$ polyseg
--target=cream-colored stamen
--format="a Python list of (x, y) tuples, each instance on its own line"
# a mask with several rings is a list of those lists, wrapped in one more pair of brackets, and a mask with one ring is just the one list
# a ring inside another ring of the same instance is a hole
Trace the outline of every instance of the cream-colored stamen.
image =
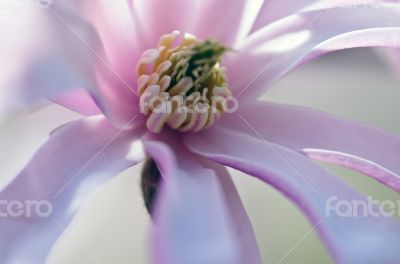
[(137, 66), (138, 79), (137, 90), (141, 97), (140, 102), (141, 112), (148, 117), (146, 124), (148, 129), (155, 133), (160, 133), (165, 125), (173, 129), (185, 132), (197, 132), (209, 127), (217, 121), (227, 109), (227, 100), (231, 95), (224, 69), (219, 63), (227, 49), (218, 42), (210, 40), (202, 41), (189, 34), (185, 34), (179, 44), (175, 44), (180, 33), (176, 31), (172, 33), (162, 36), (156, 49), (145, 50), (142, 55)]

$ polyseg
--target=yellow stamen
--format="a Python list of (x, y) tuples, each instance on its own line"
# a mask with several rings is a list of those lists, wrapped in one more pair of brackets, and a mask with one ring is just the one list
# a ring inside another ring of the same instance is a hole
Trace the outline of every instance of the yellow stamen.
[(180, 33), (176, 31), (172, 33), (162, 36), (156, 49), (145, 50), (137, 66), (138, 80), (137, 90), (140, 95), (140, 106), (142, 113), (148, 116), (147, 123), (147, 128), (154, 133), (160, 133), (166, 124), (173, 129), (184, 132), (197, 132), (209, 127), (217, 121), (225, 111), (227, 105), (226, 99), (232, 95), (228, 86), (224, 68), (220, 64), (223, 55), (228, 49), (216, 41), (208, 40), (202, 41), (189, 34), (185, 34), (179, 45), (173, 45)]

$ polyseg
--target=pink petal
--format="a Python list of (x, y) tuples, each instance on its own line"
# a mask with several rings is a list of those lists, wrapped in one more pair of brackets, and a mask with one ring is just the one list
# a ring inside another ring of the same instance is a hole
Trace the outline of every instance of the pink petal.
[(256, 31), (273, 22), (280, 19), (298, 12), (299, 11), (309, 5), (313, 4), (319, 0), (299, 0), (295, 1), (285, 0), (269, 0), (264, 2), (259, 13), (255, 22), (252, 28), (252, 32)]
[(246, 6), (252, 4), (248, 1), (242, 0), (222, 0), (218, 1), (210, 0), (194, 0), (190, 1), (172, 0), (165, 0), (161, 1), (155, 0), (149, 0), (145, 1), (139, 1), (135, 2), (133, 7), (134, 15), (138, 16), (142, 30), (145, 34), (147, 39), (148, 47), (154, 47), (160, 37), (175, 30), (192, 34), (203, 39), (215, 38), (229, 46), (233, 47), (236, 40), (239, 34), (242, 24), (248, 22), (244, 19)]
[(211, 161), (205, 161), (208, 167), (212, 169), (216, 172), (221, 185), (223, 189), (226, 200), (226, 204), (228, 205), (230, 212), (230, 218), (234, 221), (234, 225), (235, 239), (240, 242), (240, 247), (241, 259), (240, 263), (262, 263), (260, 253), (258, 247), (256, 238), (250, 220), (239, 196), (239, 194), (235, 186), (229, 173), (225, 167)]
[(240, 110), (241, 117), (233, 116), (226, 120), (224, 125), (232, 129), (248, 132), (248, 126), (243, 122), (248, 122), (258, 133), (267, 140), (303, 153), (315, 159), (340, 165), (360, 172), (370, 176), (395, 190), (400, 192), (400, 136), (389, 133), (380, 129), (370, 127), (326, 113), (305, 108), (279, 104), (263, 103), (259, 102), (251, 106), (245, 107)]
[[(0, 263), (44, 263), (47, 255), (58, 238), (69, 224), (77, 211), (90, 195), (116, 174), (144, 159), (144, 151), (139, 149), (131, 150), (132, 143), (139, 139), (143, 132), (139, 129), (128, 131), (116, 130), (106, 119), (99, 117), (92, 117), (87, 119), (70, 123), (56, 130), (51, 137), (37, 152), (32, 159), (16, 178), (0, 192), (0, 200), (4, 201), (21, 203), (25, 205), (26, 201), (40, 202), (45, 201), (48, 205), (40, 210), (35, 208), (29, 212), (28, 205), (22, 215), (15, 215), (2, 204), (1, 213), (7, 213), (9, 217), (1, 216), (0, 221)], [(49, 215), (49, 209), (53, 209)]]
[[(101, 53), (101, 43), (92, 27), (77, 17), (63, 11), (64, 22), (71, 26), (69, 30), (54, 14), (32, 10), (21, 16), (22, 11), (16, 12), (5, 11), (0, 18), (0, 26), (2, 30), (2, 40), (0, 46), (1, 66), (4, 70), (0, 73), (0, 117), (6, 117), (15, 111), (19, 111), (38, 102), (43, 98), (54, 98), (65, 92), (78, 87), (90, 88), (92, 81), (87, 70), (91, 68), (94, 62), (93, 57), (76, 37), (72, 35), (70, 31), (80, 31), (80, 39)], [(40, 32), (40, 38), (37, 37), (37, 32)]]
[(170, 33), (173, 31), (178, 30), (182, 32), (187, 32), (195, 20), (197, 7), (203, 2), (199, 0), (190, 1), (172, 0), (165, 0), (161, 1), (155, 0), (147, 0), (145, 1), (134, 1), (133, 6), (133, 14), (138, 20), (141, 30), (146, 34), (142, 35), (145, 39), (147, 44), (146, 48), (154, 48), (157, 44), (159, 39), (162, 35)]
[(377, 46), (400, 47), (400, 5), (393, 4), (394, 6), (381, 7), (376, 5), (372, 7), (357, 8), (345, 7), (316, 10), (295, 14), (270, 25), (255, 33), (239, 48), (241, 53), (226, 62), (232, 88), (236, 94), (248, 100), (259, 96), (267, 91), (273, 83), (297, 67), (312, 60), (331, 52), (343, 49), (359, 47)]
[[(125, 127), (130, 121), (139, 111), (138, 102), (139, 100), (136, 91), (136, 80), (135, 69), (137, 60), (143, 48), (137, 42), (140, 38), (136, 30), (131, 14), (128, 3), (124, 1), (118, 1), (117, 4), (101, 0), (94, 3), (90, 0), (78, 1), (73, 2), (66, 1), (57, 3), (53, 12), (57, 14), (59, 19), (64, 20), (64, 30), (68, 31), (70, 24), (67, 20), (69, 15), (67, 10), (72, 10), (74, 15), (78, 13), (94, 26), (100, 38), (105, 50), (93, 47), (89, 44), (80, 40), (79, 29), (68, 33), (74, 36), (76, 41), (94, 61), (90, 68), (86, 69), (86, 73), (91, 79), (91, 86), (89, 89), (97, 104), (114, 125), (120, 128)], [(118, 19), (114, 18), (118, 13)]]
[[(134, 90), (112, 67), (105, 55), (102, 43), (95, 29), (89, 24), (72, 11), (71, 2), (57, 2), (53, 3), (52, 8), (29, 12), (30, 16), (25, 20), (21, 20), (21, 16), (6, 16), (1, 18), (1, 22), (19, 25), (13, 30), (5, 31), (5, 41), (2, 42), (1, 55), (7, 66), (5, 71), (0, 75), (0, 118), (5, 117), (11, 112), (20, 110), (39, 101), (43, 98), (58, 99), (61, 94), (79, 87), (87, 89), (93, 96), (97, 104), (116, 126), (123, 127), (138, 111), (137, 96)], [(41, 38), (28, 32), (41, 32)]]
[(101, 114), (101, 110), (100, 110), (91, 96), (87, 90), (80, 90), (76, 89), (78, 90), (73, 90), (69, 92), (63, 93), (59, 98), (50, 99), (57, 104), (61, 105), (71, 110), (84, 115), (88, 116), (93, 115), (97, 115)]
[(139, 98), (134, 86), (131, 86), (112, 70), (111, 71), (107, 64), (99, 63), (95, 65), (95, 76), (97, 85), (95, 93), (97, 92), (100, 96), (94, 96), (96, 103), (102, 111), (116, 127), (121, 128), (130, 129), (128, 125), (131, 119), (140, 113), (139, 104)]
[(207, 131), (194, 135), (186, 136), (185, 141), (187, 146), (196, 153), (233, 168), (237, 169), (254, 176), (276, 188), (298, 205), (307, 216), (320, 236), (337, 263), (399, 263), (400, 255), (398, 248), (400, 241), (400, 224), (395, 220), (386, 216), (363, 215), (360, 211), (350, 217), (343, 217), (337, 210), (328, 210), (332, 204), (332, 200), (336, 197), (338, 201), (369, 203), (365, 198), (350, 188), (333, 175), (298, 153), (249, 135), (221, 127), (217, 125)]
[(94, 26), (98, 32), (105, 49), (106, 55), (111, 63), (111, 67), (125, 82), (131, 86), (136, 86), (136, 74), (135, 67), (143, 48), (141, 41), (143, 37), (140, 33), (138, 26), (135, 22), (130, 9), (130, 1), (88, 0), (73, 0), (75, 7), (76, 5), (77, 12)]
[(251, 31), (254, 32), (263, 27), (278, 20), (291, 15), (300, 11), (307, 9), (313, 9), (317, 8), (321, 9), (325, 8), (340, 7), (350, 6), (355, 7), (357, 6), (362, 7), (369, 5), (377, 4), (381, 4), (384, 2), (394, 2), (390, 0), (337, 0), (333, 1), (317, 0), (298, 0), (294, 1), (286, 0), (269, 0), (264, 2)]
[(241, 26), (248, 18), (244, 18), (246, 8), (250, 3), (252, 1), (238, 0), (221, 0), (217, 1), (213, 0), (202, 0), (200, 6), (195, 11), (197, 14), (189, 33), (193, 34), (202, 39), (206, 39), (213, 38), (224, 43), (226, 45), (233, 48), (236, 41), (239, 35)]
[[(147, 150), (157, 163), (165, 181), (159, 194), (158, 203), (156, 207), (154, 234), (155, 263), (167, 263), (182, 264), (191, 263), (196, 264), (211, 263), (261, 263), (253, 232), (230, 178), (225, 173), (217, 174), (221, 169), (204, 162), (178, 144), (173, 146), (173, 150), (167, 145), (161, 142), (149, 141), (145, 143)], [(248, 259), (244, 260), (245, 256), (252, 254)], [(249, 252), (244, 251), (249, 248)]]

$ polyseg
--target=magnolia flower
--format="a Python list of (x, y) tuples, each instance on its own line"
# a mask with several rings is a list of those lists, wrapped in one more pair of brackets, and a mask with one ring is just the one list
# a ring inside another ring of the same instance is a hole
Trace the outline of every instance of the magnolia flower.
[(301, 65), (333, 51), (349, 48), (375, 46), (400, 47), (400, 4), (396, 1), (379, 1), (357, 0), (335, 1), (299, 0), (233, 1), (215, 0), (69, 1), (57, 0), (47, 9), (31, 11), (31, 26), (40, 28), (44, 35), (25, 41), (29, 36), (22, 35), (18, 46), (6, 44), (16, 34), (12, 32), (4, 38), (9, 54), (7, 73), (2, 73), (0, 114), (4, 117), (23, 109), (44, 97), (87, 116), (56, 129), (17, 176), (0, 193), (1, 201), (48, 201), (51, 205), (51, 214), (44, 216), (40, 212), (0, 218), (0, 263), (43, 263), (51, 248), (82, 204), (91, 194), (113, 176), (149, 157), (155, 162), (163, 180), (156, 189), (156, 200), (152, 212), (154, 223), (152, 235), (154, 263), (261, 263), (256, 240), (248, 218), (225, 166), (235, 168), (273, 186), (301, 209), (313, 225), (335, 261), (339, 263), (400, 263), (400, 224), (390, 217), (357, 215), (349, 219), (325, 210), (333, 198), (344, 201), (367, 201), (363, 196), (349, 187), (334, 175), (314, 163), (313, 159), (340, 165), (363, 173), (400, 192), (400, 136), (328, 114), (294, 106), (268, 103), (256, 100), (278, 80)]

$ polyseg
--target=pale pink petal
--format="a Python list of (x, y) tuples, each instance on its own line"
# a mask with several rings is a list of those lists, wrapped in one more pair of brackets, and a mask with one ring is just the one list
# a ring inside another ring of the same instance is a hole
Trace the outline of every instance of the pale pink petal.
[(99, 115), (102, 113), (96, 104), (92, 97), (87, 90), (81, 89), (75, 89), (77, 90), (72, 90), (61, 94), (60, 97), (54, 98), (50, 100), (69, 109), (73, 111), (87, 116), (94, 115)]
[[(144, 159), (145, 155), (143, 150), (131, 148), (140, 145), (135, 143), (143, 133), (141, 129), (122, 131), (115, 128), (105, 119), (101, 117), (90, 117), (90, 118), (68, 124), (58, 129), (50, 138), (36, 153), (19, 175), (0, 192), (0, 200), (8, 202), (1, 204), (2, 217), (0, 219), (0, 263), (44, 263), (49, 252), (58, 238), (68, 226), (76, 212), (88, 198), (94, 192), (113, 176)], [(29, 207), (26, 201), (43, 203), (40, 210), (35, 207)], [(7, 205), (11, 203), (18, 203), (23, 205), (16, 210), (11, 210)], [(22, 209), (22, 214), (16, 214)]]
[[(198, 134), (185, 137), (186, 144), (193, 152), (254, 176), (276, 188), (294, 202), (306, 215), (313, 225), (313, 231), (318, 232), (333, 257), (337, 263), (400, 263), (400, 254), (398, 247), (400, 240), (400, 224), (395, 219), (385, 216), (365, 213), (358, 207), (350, 217), (344, 217), (341, 211), (335, 209), (339, 201), (350, 203), (354, 201), (367, 204), (367, 199), (350, 188), (338, 178), (300, 154), (280, 146), (264, 141), (258, 137), (224, 128), (217, 125), (207, 131)], [(377, 206), (371, 205), (374, 211), (378, 210)]]
[(129, 129), (128, 123), (130, 123), (131, 119), (138, 115), (140, 111), (139, 106), (139, 98), (135, 89), (135, 86), (131, 86), (127, 83), (106, 64), (101, 62), (96, 64), (95, 67), (96, 91), (101, 96), (94, 96), (95, 101), (102, 111), (116, 127)]
[[(86, 48), (86, 53), (90, 54), (95, 61), (91, 69), (94, 73), (88, 72), (92, 78), (95, 87), (90, 90), (97, 104), (114, 125), (121, 128), (130, 128), (126, 126), (135, 115), (139, 113), (138, 104), (138, 97), (136, 91), (136, 78), (135, 69), (137, 61), (142, 51), (142, 47), (140, 44), (141, 37), (137, 31), (137, 26), (134, 22), (129, 8), (129, 4), (125, 1), (111, 2), (103, 0), (94, 2), (89, 0), (79, 1), (76, 0), (72, 2), (68, 1), (58, 2), (53, 11), (61, 20), (65, 20), (66, 10), (70, 10), (74, 14), (78, 14), (85, 18), (92, 25), (93, 25), (98, 33), (105, 51), (95, 49), (87, 43), (80, 39), (79, 31), (68, 32), (75, 36), (76, 40), (81, 46)], [(68, 31), (69, 23), (64, 22), (64, 29)]]
[(341, 7), (350, 6), (354, 8), (357, 7), (364, 7), (369, 5), (380, 4), (387, 2), (394, 2), (391, 0), (337, 0), (333, 1), (321, 0), (298, 0), (294, 1), (286, 0), (266, 0), (263, 4), (255, 22), (252, 29), (252, 33), (263, 27), (278, 20), (303, 10), (307, 10), (319, 8), (319, 9), (337, 7)]
[(374, 128), (330, 114), (306, 108), (286, 105), (259, 102), (250, 106), (240, 108), (240, 116), (236, 115), (228, 116), (223, 122), (226, 127), (248, 133), (251, 126), (259, 135), (267, 140), (305, 154), (312, 158), (336, 164), (350, 168), (370, 176), (395, 190), (400, 192), (400, 136), (389, 133), (381, 129)]
[(298, 0), (294, 1), (288, 0), (266, 0), (263, 4), (255, 22), (252, 28), (252, 32), (256, 31), (261, 28), (275, 21), (298, 12), (307, 6), (308, 6), (320, 1), (316, 0)]
[(154, 47), (160, 37), (175, 30), (192, 34), (202, 39), (214, 38), (222, 42), (228, 46), (233, 47), (239, 35), (242, 26), (249, 18), (251, 22), (255, 18), (245, 17), (245, 11), (247, 6), (251, 5), (250, 1), (240, 0), (222, 0), (218, 1), (210, 0), (194, 0), (190, 1), (172, 0), (165, 0), (161, 1), (155, 0), (149, 0), (145, 1), (136, 1), (133, 6), (134, 13), (138, 18), (141, 28), (145, 33), (149, 47)]
[(201, 6), (196, 9), (194, 9), (196, 13), (195, 20), (191, 28), (189, 33), (193, 34), (202, 39), (206, 39), (213, 38), (223, 43), (229, 47), (233, 48), (236, 41), (239, 36), (240, 30), (242, 25), (246, 20), (251, 18), (245, 16), (246, 7), (250, 4), (251, 1), (239, 0), (221, 0), (217, 1), (213, 0), (202, 0)]
[[(28, 106), (36, 103), (43, 98), (53, 99), (59, 98), (61, 94), (77, 87), (85, 88), (90, 92), (97, 104), (107, 116), (117, 126), (123, 127), (138, 111), (137, 96), (135, 92), (135, 87), (126, 82), (113, 68), (105, 54), (102, 43), (95, 29), (87, 22), (78, 16), (71, 2), (60, 2), (56, 1), (50, 8), (28, 11), (27, 16), (7, 15), (1, 17), (1, 26), (5, 25), (5, 40), (1, 42), (0, 52), (5, 69), (0, 76), (0, 118), (7, 117), (10, 112), (21, 110)], [(9, 24), (16, 24), (15, 28), (10, 29)], [(40, 39), (36, 36), (40, 32)]]
[[(56, 2), (51, 12), (60, 20), (64, 30), (74, 37), (76, 43), (85, 49), (86, 54), (91, 56), (94, 61), (93, 66), (86, 70), (86, 74), (91, 77), (92, 85), (89, 89), (97, 104), (114, 125), (120, 128), (130, 128), (126, 126), (135, 115), (139, 113), (138, 100), (138, 96), (136, 92), (135, 73), (135, 69), (138, 57), (140, 55), (141, 49), (135, 41), (140, 39), (135, 30), (129, 6), (125, 1), (119, 1), (119, 3), (108, 4), (108, 1), (93, 1)], [(78, 14), (86, 18), (89, 23), (94, 26), (100, 37), (102, 46), (105, 50), (93, 47), (88, 43), (81, 39), (79, 29), (74, 30), (70, 29), (71, 23), (67, 20), (71, 15), (67, 12), (71, 12), (74, 15)], [(116, 14), (118, 14), (118, 19), (115, 18)]]
[(73, 3), (80, 15), (89, 21), (96, 29), (104, 46), (107, 57), (111, 63), (111, 67), (125, 82), (131, 86), (136, 85), (136, 74), (135, 67), (143, 48), (141, 41), (144, 37), (140, 34), (138, 26), (135, 22), (130, 9), (130, 1), (120, 0), (115, 1), (103, 0), (74, 0)]
[(349, 48), (375, 46), (400, 47), (400, 4), (392, 4), (394, 5), (370, 6), (362, 8), (343, 7), (309, 11), (296, 14), (265, 27), (252, 35), (240, 48), (240, 53), (236, 56), (232, 56), (226, 63), (231, 85), (236, 94), (246, 99), (251, 100), (266, 92), (274, 83), (292, 70), (301, 65), (331, 52)]
[(226, 201), (230, 211), (230, 217), (234, 222), (234, 230), (237, 241), (240, 241), (240, 245), (241, 263), (262, 263), (262, 262), (257, 242), (252, 225), (245, 209), (230, 175), (226, 168), (216, 163), (209, 160), (205, 161), (207, 167), (211, 168), (215, 171), (219, 179), (221, 185), (223, 189)]
[[(3, 10), (0, 19), (0, 27), (2, 31), (2, 40), (0, 44), (0, 55), (2, 59), (0, 63), (2, 70), (0, 74), (0, 118), (7, 117), (11, 112), (23, 110), (28, 106), (37, 103), (43, 98), (54, 98), (65, 92), (78, 87), (93, 88), (93, 82), (90, 75), (90, 70), (95, 62), (92, 55), (82, 43), (82, 41), (91, 46), (94, 51), (102, 52), (101, 43), (94, 29), (79, 18), (63, 11), (64, 22), (69, 24), (69, 30), (58, 17), (46, 10), (38, 11), (31, 10), (24, 13), (23, 11)], [(71, 30), (80, 32), (81, 41), (71, 34)]]
[[(157, 203), (154, 217), (155, 225), (153, 232), (154, 244), (154, 263), (195, 264), (243, 263), (245, 256), (243, 250), (251, 246), (255, 246), (250, 252), (255, 255), (247, 259), (244, 263), (261, 263), (252, 231), (239, 200), (227, 175), (217, 175), (214, 166), (209, 166), (196, 156), (177, 144), (173, 146), (173, 150), (166, 144), (154, 141), (149, 141), (144, 143), (147, 150), (157, 163), (164, 179)], [(231, 217), (235, 215), (241, 218), (235, 219)], [(242, 223), (244, 226), (235, 226)], [(240, 232), (251, 232), (246, 234)]]
[(202, 1), (198, 0), (191, 1), (171, 0), (165, 0), (161, 1), (157, 0), (148, 0), (144, 1), (133, 1), (133, 16), (137, 18), (141, 31), (145, 33), (143, 36), (147, 44), (147, 48), (154, 48), (157, 44), (160, 37), (165, 34), (168, 34), (176, 30), (183, 32), (187, 32), (194, 22), (196, 17), (196, 11), (199, 5), (202, 5)]

